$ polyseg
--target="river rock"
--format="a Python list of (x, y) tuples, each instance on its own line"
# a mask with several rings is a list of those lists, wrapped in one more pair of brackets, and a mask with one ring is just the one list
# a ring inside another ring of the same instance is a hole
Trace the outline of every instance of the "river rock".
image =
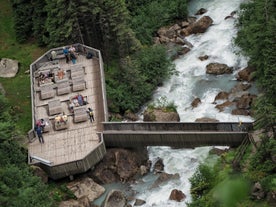
[(238, 115), (249, 116), (250, 115), (250, 111), (245, 109), (233, 109), (231, 113), (233, 115)]
[(200, 8), (195, 14), (196, 15), (201, 15), (207, 12), (208, 11), (204, 8)]
[(229, 93), (227, 92), (221, 91), (223, 92), (219, 92), (216, 96), (214, 101), (226, 99), (228, 99)]
[(250, 109), (253, 102), (257, 97), (256, 95), (252, 95), (249, 93), (245, 94), (243, 94), (238, 100), (236, 105), (238, 109)]
[(7, 78), (11, 77), (15, 77), (17, 73), (19, 68), (18, 63), (18, 61), (16, 60), (14, 60), (6, 58), (2, 58), (0, 61), (0, 77)]
[(102, 195), (105, 191), (104, 187), (101, 186), (94, 182), (91, 178), (86, 177), (79, 180), (74, 181), (67, 184), (67, 188), (73, 192), (73, 193), (78, 199), (86, 195), (91, 203), (93, 201)]
[(111, 190), (108, 194), (104, 202), (104, 203), (103, 207), (126, 207), (128, 206), (126, 197), (122, 191), (118, 190)]
[(194, 108), (198, 106), (201, 102), (200, 98), (195, 98), (191, 104), (192, 107)]
[(219, 75), (224, 74), (231, 74), (233, 72), (233, 68), (226, 65), (227, 64), (215, 63), (211, 63), (206, 66), (206, 73), (209, 74)]
[(174, 174), (167, 174), (169, 173), (162, 172), (152, 185), (150, 188), (151, 189), (156, 188), (168, 181), (174, 179), (179, 179), (180, 177), (180, 175), (178, 173)]
[(141, 206), (145, 204), (147, 202), (141, 199), (136, 199), (134, 205), (135, 206)]
[(192, 34), (204, 33), (209, 27), (211, 24), (212, 26), (213, 20), (208, 16), (204, 16), (194, 23), (189, 25), (188, 27), (183, 29), (180, 31), (180, 35), (184, 36), (188, 36)]
[(140, 174), (140, 165), (147, 165), (147, 159), (148, 161), (147, 153), (146, 149), (140, 149), (136, 151), (134, 150), (131, 151), (126, 149), (120, 149), (114, 148), (112, 149), (107, 149), (107, 152), (102, 161), (97, 165), (95, 167), (90, 176), (97, 182), (103, 184), (122, 181), (125, 182), (131, 180), (136, 174)]
[(249, 83), (242, 83), (240, 82), (238, 83), (232, 88), (230, 93), (232, 94), (230, 95), (235, 95), (235, 93), (237, 93), (248, 90), (251, 86), (251, 84)]
[(203, 55), (205, 56), (199, 56), (198, 59), (202, 61), (206, 60), (210, 57), (207, 55)]
[(248, 81), (248, 82), (253, 80), (253, 76), (252, 73), (256, 70), (252, 67), (249, 66), (239, 71), (237, 75), (238, 75), (237, 78), (237, 80), (242, 81)]
[(179, 114), (176, 112), (167, 112), (161, 109), (147, 109), (144, 113), (144, 117), (143, 121), (158, 121), (163, 122), (161, 121), (168, 122), (179, 122), (180, 120)]
[(221, 104), (216, 105), (215, 109), (216, 107), (220, 112), (224, 110), (225, 107), (229, 107), (234, 105), (234, 103), (229, 101), (227, 101)]
[(153, 168), (155, 173), (162, 172), (164, 169), (163, 159), (158, 157), (156, 162), (154, 164)]
[(172, 200), (179, 202), (181, 202), (181, 201), (185, 200), (186, 196), (181, 190), (173, 189), (171, 192), (169, 199)]

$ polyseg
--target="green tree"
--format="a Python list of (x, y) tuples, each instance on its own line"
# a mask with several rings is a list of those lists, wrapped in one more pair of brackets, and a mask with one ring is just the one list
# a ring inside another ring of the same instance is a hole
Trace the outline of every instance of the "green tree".
[(78, 9), (75, 0), (58, 0), (60, 1), (52, 0), (46, 0), (46, 5), (45, 9), (47, 13), (47, 17), (46, 21), (45, 26), (47, 33), (44, 37), (44, 42), (50, 47), (55, 47), (60, 46), (66, 44), (70, 44), (78, 42), (82, 42), (81, 41), (78, 18)]
[(268, 130), (273, 130), (275, 135), (276, 112), (275, 108), (276, 104), (275, 94), (276, 88), (276, 43), (275, 32), (276, 34), (275, 26), (276, 22), (275, 3), (276, 2), (264, 0), (255, 0), (242, 5), (241, 7), (242, 11), (237, 25), (239, 29), (238, 35), (235, 41), (243, 50), (243, 51), (250, 59), (249, 64), (256, 68), (255, 76), (259, 87), (263, 95), (259, 97), (256, 103), (255, 118), (256, 116), (256, 127)]
[(16, 37), (17, 41), (21, 43), (27, 40), (31, 37), (32, 37), (32, 32), (33, 26), (32, 19), (32, 15), (34, 11), (31, 2), (31, 0), (13, 0), (12, 3), (15, 19), (15, 23)]

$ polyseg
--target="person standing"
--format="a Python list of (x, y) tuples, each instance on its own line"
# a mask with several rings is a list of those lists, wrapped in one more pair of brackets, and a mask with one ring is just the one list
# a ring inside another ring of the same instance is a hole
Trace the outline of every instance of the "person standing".
[(38, 137), (40, 143), (44, 143), (44, 139), (42, 133), (42, 127), (40, 126), (36, 126), (36, 129), (35, 130)]
[(70, 57), (68, 48), (64, 47), (63, 48), (63, 54), (64, 54), (66, 59), (66, 63), (69, 63), (70, 59)]
[(93, 109), (89, 108), (88, 107), (88, 111), (87, 111), (89, 115), (90, 121), (91, 123), (95, 121), (94, 116)]

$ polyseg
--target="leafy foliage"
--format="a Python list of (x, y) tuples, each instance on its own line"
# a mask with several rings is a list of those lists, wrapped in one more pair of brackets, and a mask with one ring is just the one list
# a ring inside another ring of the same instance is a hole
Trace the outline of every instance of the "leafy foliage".
[(12, 117), (9, 113), (9, 106), (6, 99), (0, 94), (0, 206), (7, 206), (16, 207), (20, 206), (25, 207), (31, 207), (40, 206), (42, 207), (53, 206), (53, 202), (51, 197), (49, 195), (49, 191), (45, 185), (41, 182), (40, 178), (35, 176), (31, 173), (27, 164), (26, 165), (27, 157), (27, 153), (13, 138), (17, 136), (12, 118)]
[(124, 59), (123, 67), (121, 72), (115, 70), (106, 72), (112, 76), (107, 76), (106, 80), (107, 86), (107, 92), (109, 100), (108, 104), (112, 111), (121, 113), (122, 114), (127, 110), (135, 111), (139, 109), (141, 105), (148, 101), (151, 96), (152, 91), (165, 79), (174, 71), (174, 66), (171, 62), (167, 57), (165, 48), (158, 46), (151, 47), (146, 47), (132, 55)]
[(214, 177), (215, 179), (214, 174), (209, 166), (201, 164), (198, 168), (194, 175), (189, 180), (191, 184), (191, 192), (193, 199), (197, 199), (210, 190), (213, 187)]

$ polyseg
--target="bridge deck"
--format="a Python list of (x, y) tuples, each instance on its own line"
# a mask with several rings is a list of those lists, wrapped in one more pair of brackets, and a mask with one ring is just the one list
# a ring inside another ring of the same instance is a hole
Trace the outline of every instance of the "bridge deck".
[[(96, 96), (97, 84), (94, 83), (98, 81), (99, 66), (98, 59), (94, 58), (92, 59), (88, 59), (83, 55), (79, 54), (77, 61), (77, 64), (81, 64), (85, 69), (85, 73), (82, 77), (86, 83), (86, 89), (79, 91), (73, 91), (72, 78), (72, 72), (70, 68), (73, 64), (70, 62), (68, 65), (63, 58), (59, 60), (57, 65), (65, 71), (65, 82), (69, 84), (69, 93), (63, 94), (58, 91), (59, 83), (50, 83), (51, 87), (44, 94), (50, 93), (50, 98), (42, 99), (43, 87), (38, 84), (38, 78), (33, 77), (33, 84), (35, 113), (34, 116), (35, 120), (42, 119), (47, 120), (49, 124), (49, 131), (43, 134), (45, 143), (41, 145), (37, 139), (29, 145), (29, 155), (36, 156), (51, 162), (51, 165), (56, 165), (82, 159), (98, 145), (100, 140), (96, 133), (97, 125), (99, 123), (90, 123), (88, 116), (88, 114), (84, 115), (83, 121), (78, 123), (74, 122), (74, 116), (69, 110), (70, 97), (77, 95), (79, 93), (87, 98), (88, 105), (84, 106), (85, 110), (89, 107), (94, 108), (94, 116), (97, 121), (97, 112), (99, 104), (96, 104)], [(54, 100), (59, 100), (61, 104), (61, 108), (57, 109), (57, 114), (64, 113), (68, 118), (67, 124), (60, 128), (56, 124), (55, 128), (55, 114), (49, 114), (51, 106), (47, 105)]]

